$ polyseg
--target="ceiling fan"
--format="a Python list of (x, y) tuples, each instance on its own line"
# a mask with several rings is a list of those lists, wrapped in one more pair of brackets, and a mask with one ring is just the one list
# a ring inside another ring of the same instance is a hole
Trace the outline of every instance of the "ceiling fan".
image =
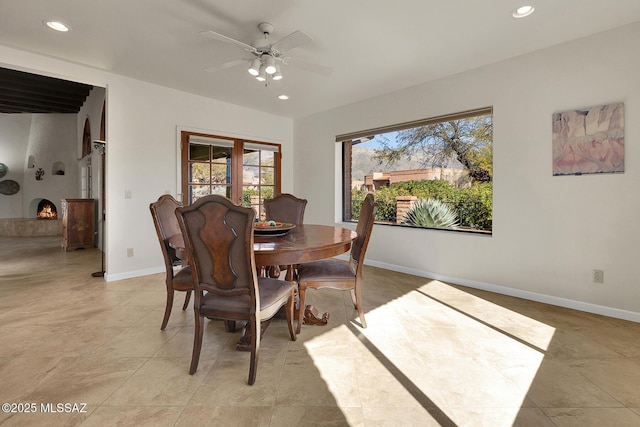
[(332, 72), (331, 68), (322, 65), (310, 63), (287, 56), (288, 51), (311, 42), (311, 38), (301, 31), (297, 30), (274, 43), (270, 43), (269, 36), (274, 28), (272, 24), (263, 21), (258, 27), (264, 37), (256, 40), (249, 44), (243, 42), (213, 31), (204, 31), (200, 33), (217, 40), (236, 45), (251, 53), (252, 57), (234, 60), (206, 69), (206, 71), (213, 72), (239, 65), (243, 63), (249, 64), (248, 72), (259, 81), (268, 85), (271, 80), (281, 80), (283, 76), (280, 68), (281, 64), (289, 65), (327, 76)]

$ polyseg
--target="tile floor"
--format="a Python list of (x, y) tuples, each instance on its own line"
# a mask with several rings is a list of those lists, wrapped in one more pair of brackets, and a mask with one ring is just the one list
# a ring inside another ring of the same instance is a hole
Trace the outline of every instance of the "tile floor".
[[(274, 319), (263, 339), (256, 385), (247, 386), (248, 354), (234, 350), (239, 333), (225, 333), (221, 321), (207, 321), (201, 360), (196, 376), (188, 375), (192, 344), (192, 310), (181, 311), (182, 295), (177, 298), (168, 328), (160, 332), (165, 296), (163, 274), (107, 283), (90, 275), (100, 267), (100, 251), (87, 249), (66, 253), (59, 249), (60, 238), (0, 238), (0, 403), (36, 403), (37, 413), (0, 413), (1, 425), (138, 426), (297, 426), (301, 425), (346, 426), (640, 426), (640, 324), (560, 308), (370, 267), (365, 268), (365, 310), (369, 328), (360, 329), (347, 294), (333, 291), (309, 292), (308, 301), (331, 314), (328, 326), (304, 326), (297, 342), (290, 342), (284, 320)], [(44, 413), (40, 404), (86, 403), (85, 412)]]

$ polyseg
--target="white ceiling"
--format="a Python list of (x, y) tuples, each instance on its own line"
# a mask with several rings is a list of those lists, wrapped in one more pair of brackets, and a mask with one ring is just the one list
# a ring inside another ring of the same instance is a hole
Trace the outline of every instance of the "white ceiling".
[[(297, 118), (475, 68), (574, 39), (640, 21), (640, 0), (634, 0), (308, 0), (0, 0), (0, 44), (65, 59), (145, 81), (288, 117)], [(284, 79), (266, 87), (246, 72), (249, 63), (215, 72), (203, 71), (217, 65), (249, 56), (239, 47), (202, 36), (200, 32), (210, 29), (247, 43), (261, 37), (256, 25), (264, 20), (276, 26), (270, 40), (275, 41), (298, 29), (313, 38), (313, 43), (290, 50), (291, 64), (283, 67)], [(327, 77), (292, 66), (295, 58), (332, 67), (333, 73)], [(525, 19), (511, 18), (512, 9), (527, 3), (536, 6), (536, 13)], [(43, 20), (60, 19), (73, 29), (67, 33), (56, 33), (43, 26)], [(279, 101), (276, 96), (282, 93), (289, 95), (289, 101)]]

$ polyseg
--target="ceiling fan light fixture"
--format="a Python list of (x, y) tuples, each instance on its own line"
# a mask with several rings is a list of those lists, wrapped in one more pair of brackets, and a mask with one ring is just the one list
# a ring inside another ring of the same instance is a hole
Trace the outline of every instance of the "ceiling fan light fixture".
[(261, 65), (259, 74), (256, 77), (256, 79), (261, 82), (263, 82), (267, 80), (267, 75), (265, 71), (265, 67)]
[(259, 59), (257, 58), (253, 60), (249, 69), (248, 70), (249, 74), (253, 75), (254, 76), (258, 76), (260, 71), (260, 68), (261, 64)]
[(280, 69), (280, 65), (278, 64), (274, 67), (276, 67), (276, 71), (275, 72), (272, 76), (272, 79), (275, 81), (281, 80), (283, 77), (283, 76)]
[[(249, 62), (249, 67), (244, 69), (267, 87), (273, 81), (278, 81), (284, 78), (281, 68), (282, 64), (286, 64), (289, 57), (284, 54), (290, 50), (306, 44), (312, 41), (310, 37), (299, 30), (293, 32), (273, 44), (268, 38), (273, 30), (273, 25), (262, 21), (258, 26), (264, 37), (249, 44), (211, 30), (201, 32), (201, 34), (223, 42), (233, 44), (242, 48), (254, 56), (243, 59), (236, 59), (207, 69), (206, 71), (214, 71), (226, 69), (241, 64), (246, 67)], [(304, 65), (300, 62), (302, 68), (324, 75), (329, 75), (331, 71), (329, 67), (311, 64)]]
[(271, 75), (275, 73), (276, 71), (276, 66), (275, 61), (273, 57), (269, 55), (268, 54), (264, 60), (265, 67), (265, 71), (266, 73)]

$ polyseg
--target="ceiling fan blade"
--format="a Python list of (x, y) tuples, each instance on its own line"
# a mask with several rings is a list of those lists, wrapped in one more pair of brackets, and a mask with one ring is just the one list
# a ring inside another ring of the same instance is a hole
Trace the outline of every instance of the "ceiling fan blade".
[(286, 52), (290, 50), (308, 43), (312, 42), (312, 40), (309, 36), (302, 32), (297, 30), (292, 33), (286, 36), (272, 45), (272, 48), (276, 50), (281, 53)]
[(236, 66), (237, 66), (244, 63), (246, 64), (251, 60), (250, 59), (244, 59), (240, 59), (231, 61), (221, 64), (210, 67), (205, 69), (206, 72), (215, 72), (219, 71)]
[(326, 77), (330, 76), (332, 72), (332, 68), (326, 66), (308, 62), (295, 58), (287, 58), (283, 62), (288, 65), (311, 72), (322, 75), (322, 76)]
[(204, 31), (199, 34), (221, 41), (232, 44), (238, 45), (251, 52), (256, 52), (255, 48), (245, 43), (229, 37), (209, 30), (210, 31)]

